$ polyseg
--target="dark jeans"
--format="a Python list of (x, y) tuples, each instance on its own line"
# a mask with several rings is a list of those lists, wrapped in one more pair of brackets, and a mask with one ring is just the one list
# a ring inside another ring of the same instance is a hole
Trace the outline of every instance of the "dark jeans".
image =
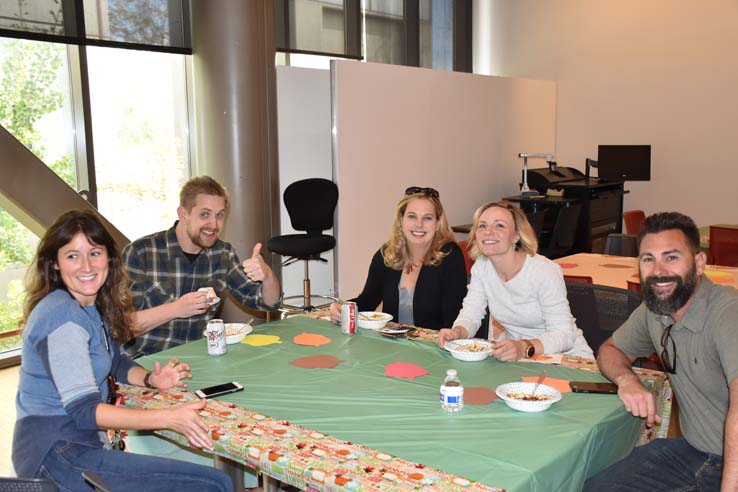
[(704, 492), (719, 491), (722, 475), (722, 456), (704, 453), (694, 448), (684, 438), (679, 439), (657, 439), (646, 445), (635, 448), (631, 454), (620, 462), (614, 464), (588, 480), (585, 484), (584, 491), (599, 492)]
[(201, 492), (232, 492), (233, 488), (229, 477), (220, 471), (213, 468), (170, 459), (153, 457), (60, 441), (49, 452), (41, 464), (37, 477), (49, 479), (55, 483), (60, 491), (88, 492), (92, 490), (81, 475), (83, 471), (92, 471), (98, 474), (102, 480), (112, 491), (157, 492)]

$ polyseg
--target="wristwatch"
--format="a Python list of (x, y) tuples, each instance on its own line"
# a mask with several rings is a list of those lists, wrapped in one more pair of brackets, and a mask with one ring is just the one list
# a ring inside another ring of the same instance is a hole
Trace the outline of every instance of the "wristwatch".
[(526, 359), (528, 359), (532, 358), (535, 354), (535, 347), (533, 343), (529, 340), (522, 340), (525, 344), (526, 346), (524, 350), (524, 354)]
[(143, 382), (145, 387), (148, 388), (152, 389), (156, 389), (155, 386), (154, 386), (151, 384), (150, 379), (152, 373), (149, 370), (144, 377)]

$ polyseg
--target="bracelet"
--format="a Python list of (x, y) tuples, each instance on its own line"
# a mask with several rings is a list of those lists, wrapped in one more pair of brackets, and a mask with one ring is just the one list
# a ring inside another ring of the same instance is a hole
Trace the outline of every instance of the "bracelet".
[(146, 388), (155, 389), (157, 388), (151, 384), (150, 379), (152, 373), (149, 370), (144, 377), (143, 382), (143, 383)]

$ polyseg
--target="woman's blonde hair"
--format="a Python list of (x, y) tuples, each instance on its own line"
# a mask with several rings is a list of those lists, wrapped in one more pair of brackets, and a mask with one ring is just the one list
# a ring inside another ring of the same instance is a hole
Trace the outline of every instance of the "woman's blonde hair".
[(477, 245), (476, 237), (481, 215), (490, 208), (495, 207), (503, 208), (511, 213), (513, 220), (515, 233), (519, 236), (519, 240), (514, 244), (515, 251), (522, 251), (527, 254), (532, 256), (536, 254), (538, 245), (536, 234), (523, 211), (518, 207), (507, 201), (501, 200), (502, 201), (490, 202), (478, 208), (474, 213), (472, 226), (468, 238), (468, 242), (469, 256), (475, 260), (483, 255)]
[(448, 253), (441, 250), (445, 244), (454, 241), (454, 236), (448, 224), (443, 207), (438, 196), (434, 196), (425, 192), (418, 192), (403, 197), (397, 204), (393, 223), (391, 229), (390, 238), (380, 249), (386, 266), (395, 270), (412, 267), (408, 264), (410, 252), (402, 228), (402, 220), (407, 207), (412, 200), (421, 199), (429, 201), (432, 205), (439, 225), (423, 261), (423, 265), (437, 266)]
[(18, 326), (24, 326), (30, 313), (43, 298), (56, 289), (68, 289), (56, 267), (59, 250), (70, 242), (79, 233), (84, 234), (90, 244), (106, 248), (108, 258), (108, 276), (96, 295), (95, 303), (102, 319), (108, 322), (112, 338), (123, 344), (132, 338), (131, 328), (133, 308), (128, 276), (115, 241), (94, 212), (85, 210), (71, 210), (59, 216), (46, 232), (39, 244), (34, 261), (26, 275), (26, 296), (23, 314)]

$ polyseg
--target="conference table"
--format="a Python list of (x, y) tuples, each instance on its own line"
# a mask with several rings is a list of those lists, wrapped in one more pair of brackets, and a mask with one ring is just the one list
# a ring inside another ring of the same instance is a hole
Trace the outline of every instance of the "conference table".
[[(146, 368), (176, 357), (192, 366), (191, 390), (231, 381), (242, 383), (246, 390), (211, 400), (202, 415), (210, 426), (216, 453), (306, 490), (402, 490), (559, 491), (579, 490), (586, 478), (627, 455), (635, 444), (655, 437), (657, 429), (644, 431), (642, 421), (627, 413), (615, 395), (564, 393), (561, 401), (542, 413), (523, 413), (508, 408), (503, 401), (468, 403), (456, 414), (448, 414), (440, 407), (439, 390), (447, 369), (456, 368), (469, 400), (473, 394), (489, 396), (498, 385), (538, 375), (545, 367), (549, 378), (582, 381), (605, 381), (593, 360), (566, 356), (556, 364), (529, 362), (502, 363), (490, 357), (480, 362), (461, 362), (433, 343), (434, 331), (421, 329), (419, 339), (389, 339), (372, 330), (359, 329), (357, 334), (347, 335), (331, 322), (299, 316), (260, 325), (240, 343), (229, 345), (225, 356), (208, 356), (204, 339), (139, 359)], [(196, 398), (192, 393), (179, 390), (157, 391), (121, 385), (126, 406), (160, 408)], [(641, 377), (654, 392), (661, 405), (671, 393), (662, 372), (641, 370)], [(163, 430), (160, 435), (184, 442), (182, 435)], [(306, 359), (320, 367), (304, 368)]]
[[(603, 285), (626, 289), (628, 281), (639, 282), (637, 258), (586, 253), (575, 254), (553, 260), (561, 266), (564, 275), (581, 276), (591, 276), (594, 284)], [(713, 283), (729, 285), (738, 288), (738, 267), (707, 265), (704, 273)]]

